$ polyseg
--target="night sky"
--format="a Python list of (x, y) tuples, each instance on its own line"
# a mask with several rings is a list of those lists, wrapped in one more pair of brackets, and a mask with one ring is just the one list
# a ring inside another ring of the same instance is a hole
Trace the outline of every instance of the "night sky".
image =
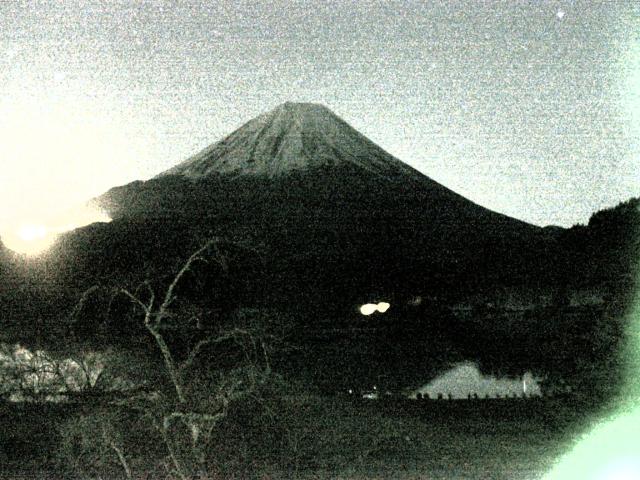
[(52, 211), (81, 202), (116, 185), (147, 178), (175, 164), (259, 114), (287, 100), (321, 102), (388, 151), (439, 182), (481, 205), (539, 225), (585, 223), (593, 211), (640, 194), (640, 2), (630, 1), (379, 2), (375, 1), (168, 2), (158, 1), (11, 1), (0, 2), (0, 231), (24, 221), (37, 222)]

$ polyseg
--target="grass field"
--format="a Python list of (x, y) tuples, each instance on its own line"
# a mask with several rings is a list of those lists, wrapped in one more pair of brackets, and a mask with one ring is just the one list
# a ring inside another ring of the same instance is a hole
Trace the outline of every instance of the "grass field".
[[(307, 396), (290, 400), (286, 438), (287, 446), (279, 463), (261, 464), (252, 472), (239, 472), (234, 478), (243, 478), (255, 474), (257, 478), (430, 479), (540, 479), (550, 469), (557, 458), (568, 450), (590, 424), (584, 409), (567, 400), (552, 400), (408, 401), (369, 401)], [(58, 478), (62, 475), (56, 464), (56, 447), (58, 443), (58, 426), (78, 411), (67, 405), (3, 404), (0, 410), (0, 462), (3, 478)]]
[[(570, 448), (589, 423), (571, 404), (564, 401), (518, 401), (505, 400), (472, 402), (462, 401), (385, 403), (381, 402), (360, 402), (356, 405), (357, 417), (336, 422), (342, 429), (349, 423), (354, 424), (350, 432), (357, 434), (343, 443), (333, 441), (334, 452), (325, 452), (319, 457), (330, 460), (330, 464), (318, 469), (311, 468), (303, 473), (302, 478), (366, 478), (499, 479), (518, 479), (539, 478), (549, 471), (556, 459)], [(326, 424), (317, 426), (317, 435), (335, 439), (341, 437)], [(340, 461), (340, 448), (351, 450), (348, 461)]]

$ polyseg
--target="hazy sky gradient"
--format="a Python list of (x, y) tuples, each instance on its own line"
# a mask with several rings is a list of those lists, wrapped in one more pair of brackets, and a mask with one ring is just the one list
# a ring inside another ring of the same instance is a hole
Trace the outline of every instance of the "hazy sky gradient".
[(259, 114), (287, 100), (321, 102), (388, 151), (439, 182), (484, 206), (539, 225), (585, 223), (593, 211), (640, 194), (640, 9), (638, 1), (409, 2), (345, 1), (248, 2), (78, 1), (0, 1), (0, 223), (19, 220), (82, 201), (118, 184), (151, 176), (175, 164)]

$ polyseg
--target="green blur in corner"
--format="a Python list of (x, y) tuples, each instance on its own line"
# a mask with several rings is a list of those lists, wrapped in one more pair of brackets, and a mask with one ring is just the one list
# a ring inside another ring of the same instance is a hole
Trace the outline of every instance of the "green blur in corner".
[(617, 407), (612, 414), (598, 423), (595, 428), (585, 434), (570, 453), (563, 457), (544, 480), (633, 480), (640, 479), (640, 332), (640, 289), (636, 286), (636, 295), (629, 317), (625, 355), (625, 381)]

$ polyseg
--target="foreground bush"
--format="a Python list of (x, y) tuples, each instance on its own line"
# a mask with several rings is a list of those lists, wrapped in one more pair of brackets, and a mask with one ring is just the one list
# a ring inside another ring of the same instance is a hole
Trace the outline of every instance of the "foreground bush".
[[(212, 433), (207, 443), (199, 469), (181, 472), (191, 478), (292, 478), (314, 471), (349, 471), (389, 460), (405, 463), (416, 456), (415, 422), (373, 413), (347, 401), (300, 394), (284, 394), (281, 384), (273, 383), (279, 387), (263, 393), (260, 401), (238, 402), (230, 408), (227, 416)], [(62, 440), (58, 453), (59, 466), (71, 478), (137, 479), (142, 478), (179, 478), (170, 455), (177, 455), (186, 468), (193, 446), (189, 432), (179, 427), (172, 431), (172, 453), (168, 448), (150, 414), (123, 408), (97, 408), (92, 411), (81, 413), (66, 422), (61, 429)]]

